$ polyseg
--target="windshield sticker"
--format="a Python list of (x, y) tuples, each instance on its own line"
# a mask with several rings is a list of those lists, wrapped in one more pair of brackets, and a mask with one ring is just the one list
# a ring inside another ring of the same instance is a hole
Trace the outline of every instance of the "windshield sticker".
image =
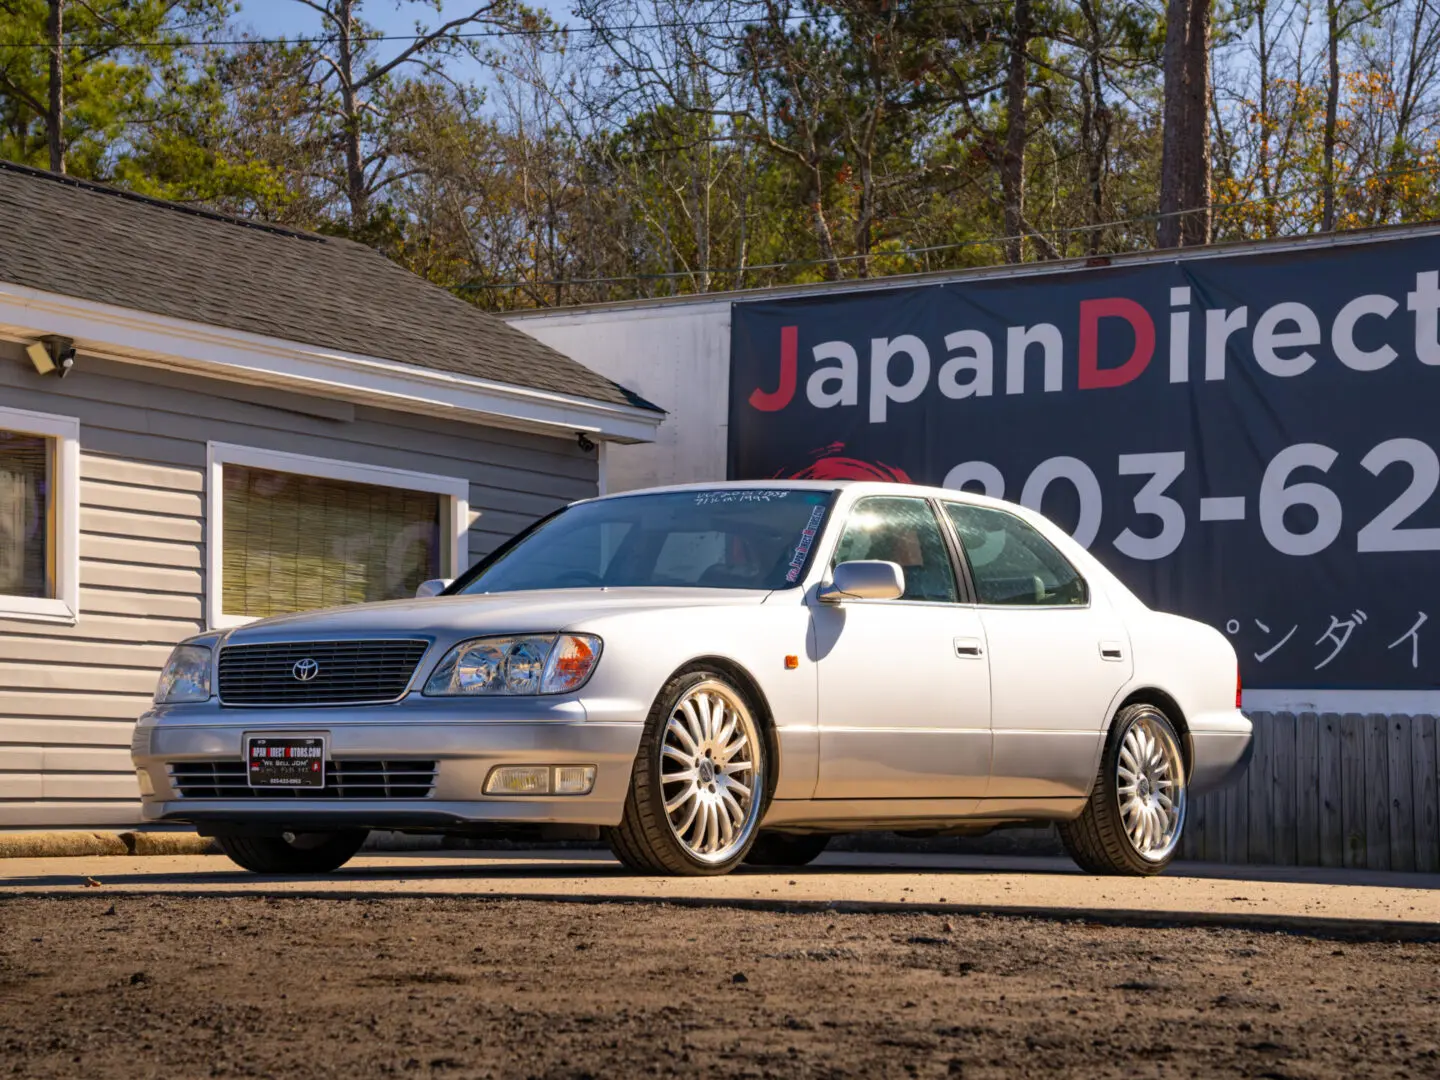
[(695, 504), (700, 505), (757, 502), (767, 503), (787, 498), (792, 492), (786, 489), (732, 489), (696, 493)]
[(797, 580), (809, 551), (813, 544), (819, 525), (825, 514), (825, 506), (817, 506), (812, 509), (810, 519), (802, 533), (801, 538), (794, 551), (786, 577), (786, 581), (793, 583)]

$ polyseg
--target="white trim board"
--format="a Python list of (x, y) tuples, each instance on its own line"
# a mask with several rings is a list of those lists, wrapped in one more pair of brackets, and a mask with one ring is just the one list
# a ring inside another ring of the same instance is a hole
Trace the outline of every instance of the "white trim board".
[(316, 478), (328, 479), (434, 493), (445, 497), (442, 510), (445, 516), (441, 576), (455, 578), (469, 566), (468, 533), (477, 516), (469, 508), (469, 483), (467, 479), (210, 441), (207, 446), (206, 493), (206, 595), (205, 606), (208, 628), (223, 629), (247, 624), (255, 618), (223, 613), (223, 465), (233, 464)]
[(0, 429), (50, 438), (55, 442), (53, 487), (55, 596), (47, 598), (0, 596), (0, 617), (19, 620), (74, 625), (78, 619), (80, 566), (79, 547), (80, 519), (80, 424), (77, 418), (0, 406)]
[(561, 436), (583, 433), (624, 442), (652, 442), (665, 413), (422, 367), (374, 357), (195, 323), (0, 282), (0, 326), (34, 336), (59, 333), (74, 340), (79, 351), (123, 362), (155, 365), (254, 384), (285, 387), (304, 393), (382, 407)]
[(1242, 708), (1248, 712), (1330, 713), (1355, 713), (1401, 715), (1440, 715), (1440, 690), (1343, 690), (1245, 689), (1242, 694)]

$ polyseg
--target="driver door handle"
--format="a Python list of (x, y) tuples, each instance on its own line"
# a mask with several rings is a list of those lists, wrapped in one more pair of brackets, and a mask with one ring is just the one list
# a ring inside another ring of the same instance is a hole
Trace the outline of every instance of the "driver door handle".
[(955, 654), (958, 658), (969, 659), (979, 658), (983, 656), (983, 647), (980, 638), (956, 637), (953, 642)]

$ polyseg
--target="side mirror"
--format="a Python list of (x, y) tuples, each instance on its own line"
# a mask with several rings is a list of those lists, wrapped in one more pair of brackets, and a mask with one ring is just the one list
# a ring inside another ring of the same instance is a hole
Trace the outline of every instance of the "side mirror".
[(894, 562), (874, 560), (856, 560), (839, 564), (834, 569), (831, 582), (821, 587), (817, 597), (824, 603), (838, 603), (847, 599), (875, 599), (888, 600), (902, 597), (905, 590), (903, 569)]
[(453, 579), (433, 579), (422, 582), (418, 587), (415, 594), (416, 598), (428, 598), (438, 595), (452, 583)]

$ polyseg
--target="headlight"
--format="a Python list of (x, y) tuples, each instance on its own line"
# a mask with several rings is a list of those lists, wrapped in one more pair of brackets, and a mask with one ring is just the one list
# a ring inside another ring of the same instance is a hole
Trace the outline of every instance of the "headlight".
[(211, 697), (211, 651), (208, 647), (196, 645), (180, 645), (173, 650), (160, 677), (154, 699), (156, 704), (164, 704), (205, 701)]
[(424, 694), (432, 696), (465, 695), (528, 695), (565, 693), (579, 689), (590, 677), (600, 656), (601, 640), (593, 635), (577, 634), (531, 634), (472, 639), (455, 646), (437, 666), (425, 685)]

